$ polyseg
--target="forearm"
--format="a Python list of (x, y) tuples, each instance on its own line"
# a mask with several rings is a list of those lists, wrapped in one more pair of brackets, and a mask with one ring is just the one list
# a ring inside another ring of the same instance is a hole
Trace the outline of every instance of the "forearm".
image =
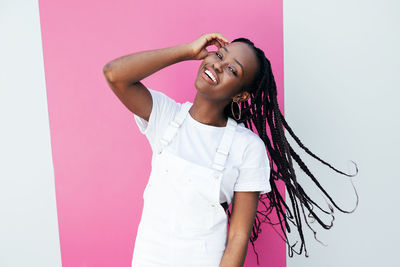
[(233, 236), (232, 238), (228, 239), (227, 247), (226, 248), (223, 256), (220, 263), (219, 267), (243, 267), (245, 259), (247, 253), (248, 243), (249, 239), (245, 236)]
[(114, 59), (106, 64), (103, 69), (104, 73), (109, 81), (113, 82), (129, 84), (137, 82), (170, 65), (186, 60), (190, 59), (191, 52), (188, 43), (175, 46), (152, 50), (142, 51), (130, 54)]

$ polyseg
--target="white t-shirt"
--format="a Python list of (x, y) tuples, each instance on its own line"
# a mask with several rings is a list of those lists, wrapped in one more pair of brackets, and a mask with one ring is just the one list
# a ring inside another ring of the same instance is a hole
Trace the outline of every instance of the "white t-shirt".
[[(226, 202), (231, 203), (233, 197), (234, 191), (258, 191), (262, 194), (271, 191), (269, 180), (270, 171), (269, 160), (265, 145), (260, 137), (240, 123), (237, 127), (236, 132), (225, 167), (223, 179), (221, 182), (220, 199), (220, 203)], [(220, 127), (208, 125), (201, 123), (196, 120), (188, 113), (186, 118), (172, 141), (167, 148), (175, 154), (190, 161), (206, 167), (211, 167), (217, 147), (219, 146), (225, 127)], [(140, 131), (146, 136), (153, 151), (159, 146), (159, 142), (165, 130), (175, 115), (180, 110), (182, 103), (177, 102), (162, 92), (149, 89), (153, 99), (153, 106), (148, 122), (135, 114), (133, 114)]]

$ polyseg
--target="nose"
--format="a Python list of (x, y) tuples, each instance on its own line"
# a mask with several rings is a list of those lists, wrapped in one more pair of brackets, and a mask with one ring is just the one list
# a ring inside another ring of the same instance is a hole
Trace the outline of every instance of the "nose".
[(222, 61), (222, 62), (220, 61), (213, 64), (215, 70), (219, 72), (222, 72), (223, 70), (224, 65), (227, 64), (226, 62)]

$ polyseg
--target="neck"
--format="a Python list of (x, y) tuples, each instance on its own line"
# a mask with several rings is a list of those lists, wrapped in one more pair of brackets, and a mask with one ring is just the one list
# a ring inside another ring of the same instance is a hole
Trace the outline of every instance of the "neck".
[(190, 115), (198, 122), (212, 126), (221, 127), (225, 127), (227, 123), (227, 119), (224, 114), (223, 110), (226, 104), (221, 102), (210, 101), (202, 97), (198, 94), (196, 94), (193, 104), (189, 110)]

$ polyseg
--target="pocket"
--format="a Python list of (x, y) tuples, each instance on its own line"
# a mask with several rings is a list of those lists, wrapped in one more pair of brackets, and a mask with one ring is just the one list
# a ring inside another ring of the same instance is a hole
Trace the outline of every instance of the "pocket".
[(203, 199), (197, 194), (195, 190), (188, 190), (187, 194), (185, 194), (186, 198), (184, 200), (182, 204), (183, 208), (181, 210), (181, 216), (182, 220), (183, 228), (189, 230), (206, 230), (210, 229), (213, 225), (214, 221), (214, 216), (215, 212), (209, 203), (209, 202)]
[(176, 200), (177, 207), (176, 208), (177, 223), (179, 223), (179, 228), (185, 233), (200, 233), (207, 232), (212, 226), (214, 222), (214, 213), (216, 212), (209, 201), (199, 190), (201, 190), (192, 180), (200, 177), (194, 177), (191, 175), (183, 175), (178, 178), (174, 196)]

